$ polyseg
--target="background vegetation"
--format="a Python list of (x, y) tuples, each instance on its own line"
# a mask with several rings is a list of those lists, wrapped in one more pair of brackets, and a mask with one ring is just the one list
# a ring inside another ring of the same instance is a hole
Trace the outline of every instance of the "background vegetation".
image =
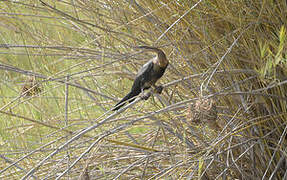
[[(5, 0), (0, 2), (0, 96), (1, 100), (0, 105), (0, 179), (53, 179), (57, 178), (72, 179), (248, 179), (287, 179), (286, 104), (287, 97), (286, 42), (287, 3), (282, 0), (264, 0), (260, 1), (246, 0), (147, 0), (143, 1), (135, 0), (65, 0), (61, 1), (41, 0)], [(167, 54), (170, 64), (164, 76), (159, 83), (165, 86), (162, 95), (155, 94), (145, 102), (138, 99), (120, 112), (109, 111), (129, 90), (137, 70), (154, 55), (132, 49), (138, 45), (146, 45), (160, 47)]]

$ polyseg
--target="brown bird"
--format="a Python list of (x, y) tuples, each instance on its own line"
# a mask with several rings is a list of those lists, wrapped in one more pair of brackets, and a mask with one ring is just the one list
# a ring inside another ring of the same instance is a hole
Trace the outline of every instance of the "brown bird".
[(114, 111), (119, 109), (124, 105), (126, 101), (132, 102), (134, 100), (133, 96), (134, 97), (138, 95), (145, 90), (150, 88), (152, 86), (156, 88), (159, 93), (161, 93), (162, 89), (161, 85), (158, 88), (155, 84), (159, 78), (160, 79), (162, 77), (169, 63), (164, 52), (158, 48), (146, 46), (137, 46), (139, 47), (134, 47), (137, 48), (142, 49), (150, 51), (157, 53), (156, 57), (155, 57), (149, 61), (145, 64), (143, 66), (138, 72), (135, 79), (130, 92), (119, 102), (115, 105), (114, 110), (113, 108)]
[(24, 97), (28, 97), (33, 96), (39, 94), (42, 90), (39, 83), (37, 82), (35, 77), (34, 76), (29, 78), (28, 78), (25, 83), (23, 87), (22, 86), (21, 95), (22, 93)]

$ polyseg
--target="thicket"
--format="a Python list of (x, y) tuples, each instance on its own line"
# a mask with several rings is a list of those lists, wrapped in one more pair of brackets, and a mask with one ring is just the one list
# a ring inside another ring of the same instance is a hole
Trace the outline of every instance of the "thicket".
[[(127, 1), (99, 0), (78, 0), (64, 1), (34, 0), (18, 1), (6, 0), (0, 2), (0, 118), (0, 179), (53, 179), (57, 178), (72, 179), (232, 179), (287, 179), (286, 103), (287, 85), (286, 44), (287, 2), (282, 0), (265, 0), (261, 1), (245, 0), (131, 0)], [(170, 64), (164, 76), (158, 83), (164, 86), (163, 94), (154, 94), (146, 101), (138, 99), (117, 112), (110, 111), (113, 107), (130, 89), (137, 70), (154, 55), (134, 49), (137, 45), (147, 45), (160, 48), (167, 54)]]

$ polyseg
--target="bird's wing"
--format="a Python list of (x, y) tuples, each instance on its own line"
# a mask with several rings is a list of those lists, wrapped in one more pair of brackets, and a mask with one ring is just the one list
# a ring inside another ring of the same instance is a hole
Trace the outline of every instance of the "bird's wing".
[(149, 61), (145, 64), (143, 66), (138, 72), (136, 76), (136, 79), (141, 76), (148, 77), (153, 68), (153, 64), (154, 65), (152, 60)]
[(153, 61), (150, 61), (144, 65), (139, 71), (137, 75), (136, 79), (139, 79), (141, 83), (141, 85), (144, 85), (144, 83), (149, 82), (151, 80), (151, 76), (154, 66), (154, 65)]
[(153, 69), (153, 63), (154, 62), (150, 61), (144, 65), (138, 72), (135, 79), (132, 87), (132, 91), (139, 91), (139, 92), (145, 87), (143, 87), (146, 82), (150, 81), (151, 77), (151, 73)]

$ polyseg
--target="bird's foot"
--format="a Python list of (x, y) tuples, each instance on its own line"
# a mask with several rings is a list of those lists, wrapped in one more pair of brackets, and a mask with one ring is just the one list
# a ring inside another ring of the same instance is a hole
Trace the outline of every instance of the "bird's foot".
[(151, 92), (147, 92), (149, 93), (144, 93), (141, 95), (141, 99), (146, 100), (151, 96)]
[(155, 93), (161, 94), (163, 90), (163, 86), (157, 86), (155, 89)]

